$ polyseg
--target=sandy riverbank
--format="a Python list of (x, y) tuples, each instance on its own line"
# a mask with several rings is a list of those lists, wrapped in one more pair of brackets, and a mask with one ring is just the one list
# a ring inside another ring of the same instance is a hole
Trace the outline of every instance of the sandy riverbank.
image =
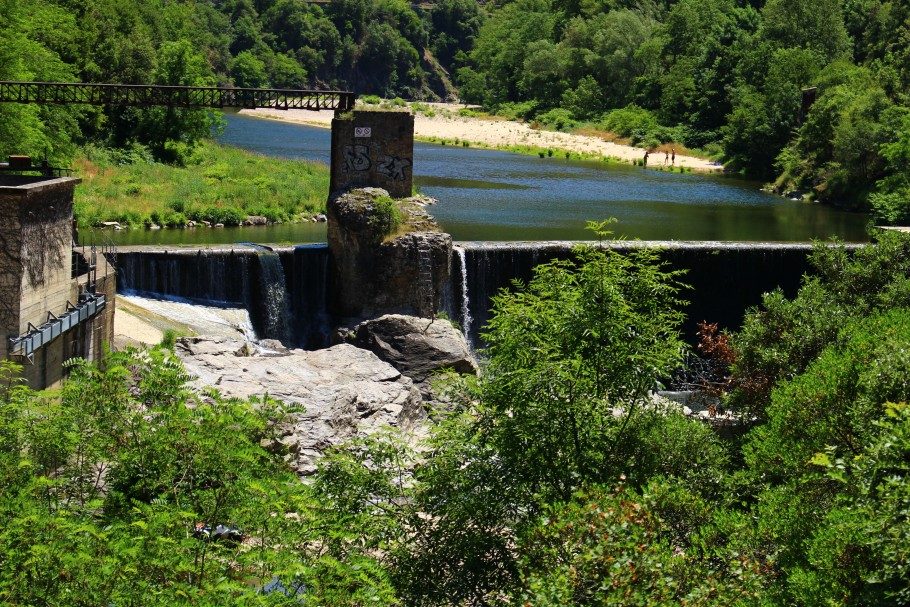
[[(429, 140), (466, 141), (473, 145), (494, 148), (513, 146), (525, 146), (597, 155), (633, 163), (643, 158), (645, 149), (608, 142), (596, 137), (567, 133), (532, 129), (528, 124), (509, 120), (494, 120), (459, 116), (457, 111), (465, 106), (457, 104), (424, 104), (431, 106), (436, 113), (432, 118), (420, 113), (415, 113), (415, 135), (418, 139)], [(328, 111), (255, 109), (257, 110), (241, 110), (241, 114), (329, 128), (334, 112)], [(697, 171), (721, 171), (723, 167), (711, 161), (677, 154), (675, 166), (688, 168)], [(650, 160), (653, 166), (664, 166), (664, 155), (655, 153)]]

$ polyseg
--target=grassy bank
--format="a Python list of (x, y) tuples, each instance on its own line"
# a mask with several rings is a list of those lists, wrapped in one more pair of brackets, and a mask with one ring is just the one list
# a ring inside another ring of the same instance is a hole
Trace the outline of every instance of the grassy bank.
[(76, 174), (84, 180), (76, 190), (75, 213), (81, 227), (96, 226), (105, 221), (115, 221), (124, 226), (134, 227), (155, 225), (180, 228), (191, 221), (238, 225), (249, 216), (261, 216), (272, 222), (296, 221), (324, 211), (329, 179), (328, 167), (320, 164), (272, 158), (206, 141), (197, 150), (186, 167), (177, 167), (154, 162), (141, 152), (124, 153), (88, 147), (75, 163)]

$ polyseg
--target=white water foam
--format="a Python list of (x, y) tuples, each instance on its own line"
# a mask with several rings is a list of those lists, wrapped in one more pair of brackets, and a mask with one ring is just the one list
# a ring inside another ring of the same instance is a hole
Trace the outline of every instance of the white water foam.
[(200, 335), (215, 336), (240, 337), (251, 342), (258, 341), (247, 310), (243, 308), (216, 307), (193, 304), (179, 298), (164, 298), (156, 299), (132, 295), (118, 294), (118, 299), (122, 299), (135, 306), (187, 326)]
[(470, 302), (468, 289), (467, 268), (465, 250), (461, 247), (454, 247), (454, 250), (458, 256), (460, 265), (462, 298), (461, 307), (461, 323), (463, 332), (467, 341), (470, 343), (470, 330), (473, 319), (470, 313)]

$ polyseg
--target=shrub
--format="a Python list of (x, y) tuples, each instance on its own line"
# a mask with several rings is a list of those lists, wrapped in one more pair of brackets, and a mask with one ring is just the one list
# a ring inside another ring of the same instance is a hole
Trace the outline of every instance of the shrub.
[(632, 137), (636, 133), (640, 139), (655, 131), (659, 126), (656, 117), (649, 111), (633, 104), (624, 108), (612, 110), (602, 118), (601, 123), (603, 128), (622, 137)]
[[(146, 351), (131, 350), (108, 355), (100, 367), (76, 359), (68, 364), (69, 376), (62, 389), (53, 394), (39, 394), (7, 382), (19, 372), (5, 364), (0, 410), (4, 423), (0, 431), (0, 507), (5, 517), (0, 529), (0, 595), (8, 604), (89, 605), (145, 605), (212, 604), (212, 596), (223, 597), (215, 603), (246, 605), (279, 604), (262, 596), (260, 588), (274, 577), (300, 581), (308, 604), (394, 605), (396, 601), (387, 576), (373, 559), (354, 548), (355, 539), (288, 469), (279, 454), (267, 452), (259, 443), (277, 439), (276, 429), (292, 411), (266, 398), (249, 401), (228, 400), (209, 390), (204, 396), (188, 388), (189, 378), (175, 354), (163, 348)], [(194, 532), (198, 524), (232, 526), (256, 541), (256, 550)], [(312, 544), (317, 537), (332, 538), (333, 543)]]
[(870, 205), (876, 220), (886, 225), (906, 225), (910, 220), (910, 188), (890, 192), (876, 192), (870, 195), (869, 200)]
[(910, 315), (909, 309), (899, 308), (865, 319), (858, 319), (841, 326), (836, 339), (798, 375), (774, 388), (767, 411), (768, 423), (756, 430), (747, 451), (753, 469), (778, 478), (802, 473), (813, 455), (830, 447), (843, 451), (855, 451), (862, 445), (869, 443), (875, 430), (875, 421), (881, 417), (886, 402), (910, 400)]
[[(661, 511), (668, 498), (680, 500), (680, 492), (671, 484), (655, 482), (643, 495), (621, 486), (611, 492), (599, 487), (577, 495), (570, 502), (547, 507), (539, 523), (522, 541), (522, 591), (513, 603), (546, 607), (561, 607), (565, 605), (685, 605), (702, 606), (748, 604), (761, 594), (760, 562), (750, 556), (726, 550), (704, 552), (705, 546), (694, 545), (695, 532), (685, 538), (667, 534), (666, 511)], [(708, 523), (710, 519), (698, 521), (692, 513), (683, 513), (697, 528)], [(691, 509), (699, 500), (685, 499), (680, 505)]]
[(526, 120), (531, 118), (534, 114), (538, 106), (538, 101), (529, 100), (531, 101), (502, 103), (494, 108), (494, 113), (509, 120)]
[(537, 119), (540, 123), (557, 130), (566, 130), (574, 127), (576, 123), (570, 111), (562, 108), (554, 108), (538, 116)]
[(733, 368), (733, 380), (736, 387), (730, 398), (731, 404), (748, 410), (762, 419), (773, 387), (781, 380), (791, 378), (803, 372), (836, 337), (849, 320), (898, 307), (910, 307), (910, 236), (888, 231), (875, 234), (875, 244), (850, 253), (841, 246), (830, 247), (818, 243), (809, 259), (815, 274), (806, 278), (797, 296), (790, 301), (779, 291), (764, 296), (761, 306), (746, 315), (742, 330), (734, 336), (733, 343), (737, 358)]
[(384, 237), (396, 232), (402, 221), (402, 214), (396, 201), (391, 198), (386, 196), (375, 198), (372, 205), (372, 210), (369, 216), (369, 222), (379, 236)]
[(192, 209), (189, 213), (189, 218), (198, 221), (207, 221), (213, 224), (222, 223), (226, 226), (240, 226), (245, 219), (247, 214), (240, 209), (233, 207), (211, 206)]
[(618, 456), (632, 431), (628, 420), (639, 417), (641, 405), (659, 377), (666, 375), (680, 362), (682, 347), (678, 331), (682, 316), (677, 310), (678, 273), (663, 273), (655, 252), (644, 250), (629, 255), (584, 248), (578, 250), (579, 262), (554, 262), (536, 267), (533, 280), (514, 293), (502, 293), (494, 298), (493, 315), (483, 336), (487, 343), (488, 366), (482, 386), (483, 408), (480, 414), (489, 420), (488, 439), (497, 449), (504, 463), (513, 469), (513, 475), (536, 487), (538, 493), (567, 499), (584, 478), (594, 483), (614, 478), (631, 464)]

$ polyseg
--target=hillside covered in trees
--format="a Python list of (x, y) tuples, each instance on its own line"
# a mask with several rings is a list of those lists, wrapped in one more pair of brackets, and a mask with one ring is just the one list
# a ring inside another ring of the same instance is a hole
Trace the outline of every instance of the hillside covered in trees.
[[(826, 203), (874, 211), (880, 220), (895, 223), (910, 221), (910, 5), (899, 0), (503, 0), (478, 4), (477, 0), (443, 0), (418, 4), (402, 0), (336, 0), (320, 3), (289, 0), (0, 0), (0, 79), (67, 80), (251, 86), (351, 88), (359, 93), (427, 100), (459, 98), (493, 112), (534, 121), (552, 128), (593, 127), (647, 146), (671, 142), (704, 151), (723, 160), (729, 170), (770, 182), (781, 192), (795, 191)], [(105, 111), (79, 108), (4, 108), (0, 108), (0, 152), (15, 150), (66, 158), (86, 138), (120, 146), (135, 142), (151, 146), (158, 159), (180, 160), (186, 145), (207, 134), (217, 120), (206, 112), (183, 112), (166, 126), (160, 110)], [(802, 88), (817, 87), (817, 100), (806, 116), (801, 112)]]
[[(469, 50), (481, 22), (480, 7), (472, 0), (444, 0), (419, 15), (407, 0), (342, 0), (319, 5), (300, 0), (160, 0), (0, 0), (0, 80), (70, 81), (294, 88), (351, 88), (362, 93), (440, 100), (455, 93), (445, 71), (457, 53)], [(208, 135), (219, 120), (210, 112), (176, 110), (164, 121), (164, 109), (45, 108), (0, 106), (0, 154), (15, 151), (64, 159), (71, 156), (76, 145), (90, 139), (119, 147), (133, 143), (150, 146), (156, 158), (179, 161), (187, 151), (182, 147)]]
[[(515, 0), (493, 10), (479, 33), (465, 65), (457, 69), (463, 99), (549, 122), (591, 121), (648, 146), (672, 140), (719, 153), (729, 169), (775, 183), (780, 191), (803, 190), (822, 201), (862, 208), (869, 200), (883, 219), (906, 221), (910, 196), (910, 7), (906, 2), (870, 0)], [(801, 123), (801, 88), (818, 87), (818, 100)]]

